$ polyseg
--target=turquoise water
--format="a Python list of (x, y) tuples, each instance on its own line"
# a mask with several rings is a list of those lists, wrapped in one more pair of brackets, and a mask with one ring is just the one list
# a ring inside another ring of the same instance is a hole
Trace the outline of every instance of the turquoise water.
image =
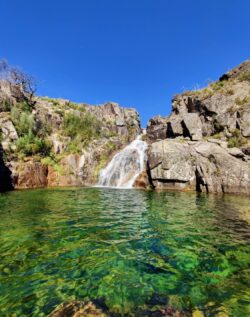
[(222, 316), (245, 317), (250, 316), (249, 303), (250, 287), (249, 266), (250, 262), (249, 251), (249, 198), (233, 196), (217, 196), (192, 193), (164, 192), (151, 192), (136, 190), (122, 190), (99, 188), (72, 188), (68, 189), (46, 189), (19, 191), (0, 194), (0, 212), (1, 216), (0, 229), (0, 317), (45, 316), (63, 301), (85, 299), (98, 300), (119, 316), (140, 316), (140, 310), (154, 310), (159, 307), (166, 305), (188, 312), (201, 311), (207, 316)]

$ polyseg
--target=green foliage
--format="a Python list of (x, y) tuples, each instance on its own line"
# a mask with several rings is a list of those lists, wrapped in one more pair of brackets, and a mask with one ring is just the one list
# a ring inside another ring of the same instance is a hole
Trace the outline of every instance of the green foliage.
[(225, 91), (225, 95), (230, 96), (234, 94), (234, 90), (231, 88), (227, 88)]
[(50, 124), (46, 122), (42, 122), (42, 123), (41, 127), (37, 130), (37, 135), (40, 137), (45, 138), (49, 135), (51, 134), (52, 130), (52, 128)]
[(117, 144), (115, 143), (116, 142), (110, 141), (106, 144), (106, 148), (110, 151), (113, 151), (117, 149)]
[(238, 77), (239, 81), (242, 81), (240, 82), (245, 81), (250, 82), (250, 71), (247, 71), (243, 73)]
[(16, 107), (21, 111), (28, 112), (32, 111), (31, 110), (31, 106), (25, 101), (17, 103)]
[(228, 147), (231, 148), (235, 147), (239, 147), (243, 146), (246, 142), (245, 138), (243, 138), (240, 132), (240, 130), (236, 129), (232, 132), (232, 136), (228, 141)]
[(70, 102), (66, 105), (70, 108), (78, 111), (85, 112), (85, 109), (83, 105), (71, 102)]
[(25, 155), (30, 156), (28, 155), (33, 155), (38, 154), (42, 156), (46, 156), (50, 154), (51, 145), (49, 141), (45, 139), (42, 139), (38, 137), (31, 133), (27, 133), (29, 134), (20, 137), (16, 142), (16, 146), (17, 148), (18, 154)]
[(64, 135), (71, 137), (71, 143), (69, 146), (69, 150), (74, 151), (89, 144), (90, 141), (100, 137), (101, 123), (91, 114), (87, 113), (82, 116), (77, 116), (71, 113), (65, 115), (62, 127), (62, 131)]
[(100, 157), (99, 162), (98, 160), (98, 164), (95, 169), (94, 174), (94, 179), (97, 180), (99, 178), (100, 172), (107, 164), (108, 160), (108, 156), (104, 154), (103, 153)]
[(220, 139), (225, 135), (221, 132), (214, 134), (211, 136), (215, 139)]
[(225, 82), (223, 81), (218, 81), (213, 83), (209, 86), (215, 91), (217, 91), (221, 90), (224, 86)]
[(233, 137), (229, 139), (228, 144), (228, 148), (239, 147), (239, 139), (237, 137)]
[(60, 105), (59, 101), (57, 99), (46, 97), (42, 97), (41, 99), (46, 101), (52, 103), (52, 105), (56, 107)]
[(17, 107), (13, 107), (11, 110), (11, 119), (17, 131), (19, 136), (23, 136), (29, 133), (32, 133), (35, 125), (34, 117), (31, 113), (25, 112), (21, 112)]
[(242, 98), (237, 97), (235, 100), (235, 102), (238, 106), (242, 106), (250, 101), (250, 96), (245, 96), (245, 97), (241, 99)]
[(67, 148), (68, 152), (73, 153), (80, 154), (81, 152), (82, 147), (83, 147), (82, 143), (82, 139), (81, 136), (77, 136), (74, 138), (68, 143)]
[(8, 112), (9, 111), (11, 110), (12, 105), (10, 101), (8, 100), (3, 100), (0, 105), (1, 106), (1, 110), (4, 111)]
[(50, 156), (45, 157), (41, 159), (41, 163), (46, 166), (51, 166), (56, 171), (57, 175), (61, 175), (62, 173), (62, 166), (60, 165), (55, 157), (50, 155)]

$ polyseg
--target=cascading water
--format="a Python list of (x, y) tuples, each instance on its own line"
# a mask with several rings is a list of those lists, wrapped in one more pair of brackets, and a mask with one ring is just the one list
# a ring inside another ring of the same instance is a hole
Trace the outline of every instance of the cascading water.
[(98, 186), (110, 187), (127, 188), (132, 188), (135, 181), (138, 175), (143, 171), (146, 155), (147, 143), (141, 140), (141, 136), (139, 136), (121, 151), (115, 155), (106, 168), (101, 171), (99, 179)]

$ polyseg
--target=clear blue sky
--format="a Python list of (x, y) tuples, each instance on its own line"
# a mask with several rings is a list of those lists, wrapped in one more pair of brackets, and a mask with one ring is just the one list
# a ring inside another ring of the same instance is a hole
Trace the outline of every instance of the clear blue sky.
[(115, 101), (124, 106), (135, 106), (140, 113), (144, 127), (149, 118), (157, 114), (168, 115), (171, 109), (171, 98), (174, 94), (198, 85), (203, 86), (210, 79), (215, 79), (222, 73), (250, 57), (250, 0), (99, 0), (0, 0), (0, 28), (1, 32), (0, 45), (0, 58), (6, 58), (11, 64), (19, 65), (26, 71), (36, 76), (39, 81), (38, 94), (43, 95), (67, 98), (77, 102), (85, 102), (93, 104)]

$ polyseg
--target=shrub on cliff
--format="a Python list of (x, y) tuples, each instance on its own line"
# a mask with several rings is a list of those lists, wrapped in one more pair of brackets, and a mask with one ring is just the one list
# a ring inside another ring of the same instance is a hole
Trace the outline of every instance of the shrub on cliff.
[(28, 134), (21, 137), (16, 141), (16, 147), (19, 155), (24, 155), (26, 156), (38, 154), (42, 156), (47, 156), (50, 154), (51, 146), (50, 142), (46, 139), (42, 139), (38, 137), (31, 133), (28, 133)]
[(34, 99), (36, 90), (36, 81), (34, 77), (24, 72), (19, 68), (11, 65), (5, 60), (0, 60), (0, 80), (8, 85), (11, 93), (11, 97), (14, 97), (17, 102), (21, 102), (23, 101), (27, 102), (32, 109), (35, 103)]
[(31, 113), (27, 112), (21, 112), (21, 110), (16, 107), (13, 107), (11, 110), (11, 119), (16, 129), (19, 136), (23, 136), (28, 134), (29, 133), (33, 133), (33, 132), (35, 125), (34, 117)]
[[(67, 136), (71, 137), (71, 143), (73, 144), (77, 143), (78, 146), (82, 146), (86, 145), (92, 140), (100, 137), (101, 129), (101, 123), (92, 115), (88, 113), (85, 114), (81, 116), (77, 116), (72, 113), (68, 113), (64, 117), (62, 128), (62, 133)], [(74, 145), (71, 150), (74, 151)], [(70, 150), (70, 145), (69, 148)]]

